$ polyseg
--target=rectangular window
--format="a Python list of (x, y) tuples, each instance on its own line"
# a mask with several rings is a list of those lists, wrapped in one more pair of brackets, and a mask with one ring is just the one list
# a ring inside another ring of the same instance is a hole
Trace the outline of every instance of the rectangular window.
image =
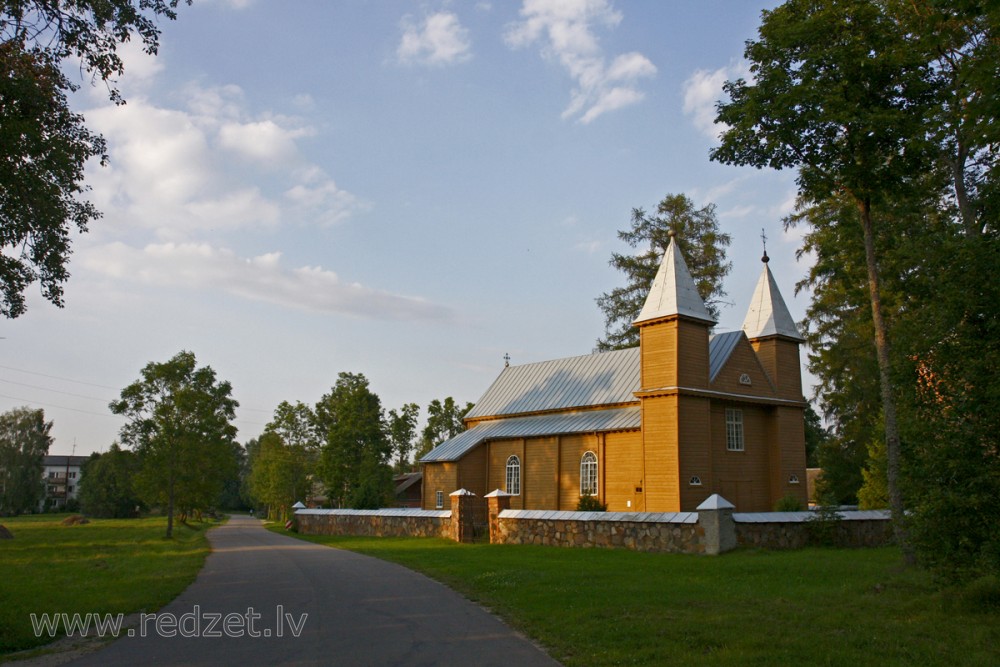
[(744, 451), (743, 411), (739, 409), (726, 408), (726, 415), (727, 451)]
[(439, 490), (435, 494), (435, 501), (437, 509), (443, 509), (443, 491)]

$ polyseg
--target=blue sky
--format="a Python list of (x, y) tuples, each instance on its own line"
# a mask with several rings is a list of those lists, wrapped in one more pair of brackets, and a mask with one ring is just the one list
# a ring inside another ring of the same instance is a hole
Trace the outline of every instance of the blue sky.
[(0, 411), (24, 404), (42, 407), (53, 424), (54, 453), (104, 451), (116, 437), (122, 422), (105, 407), (148, 361), (165, 361), (184, 348), (234, 385), (241, 441), (257, 436), (280, 400), (316, 402), (342, 371), (364, 373), (387, 409), (446, 397), (475, 402), (500, 371), (507, 352), (515, 364), (589, 353), (604, 327), (594, 299), (622, 282), (608, 262), (633, 207), (652, 209), (668, 193), (687, 193), (699, 206), (714, 202), (722, 228), (733, 236), (728, 300), (718, 331), (739, 329), (760, 270), (761, 228), (766, 230), (772, 269), (795, 319), (803, 317), (809, 294), (793, 294), (809, 260), (795, 261), (800, 236), (783, 233), (780, 222), (794, 203), (794, 174), (723, 166), (707, 158), (718, 130), (710, 120), (724, 80), (744, 74), (743, 44), (755, 35), (763, 5), (747, 2), (638, 2), (527, 0), (520, 2), (266, 2), (262, 0), (197, 0), (164, 28), (156, 59), (126, 48), (126, 73), (119, 85), (129, 103), (114, 108), (102, 86), (83, 86), (73, 103), (109, 141), (110, 166), (89, 168), (90, 197), (105, 215), (76, 239), (64, 310), (44, 302), (33, 287), (28, 314), (0, 326)]

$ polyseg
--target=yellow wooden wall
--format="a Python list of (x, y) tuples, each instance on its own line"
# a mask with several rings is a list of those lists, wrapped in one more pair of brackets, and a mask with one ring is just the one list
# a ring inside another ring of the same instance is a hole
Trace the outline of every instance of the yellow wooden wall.
[[(711, 494), (711, 473), (713, 461), (712, 441), (711, 402), (709, 398), (689, 396), (679, 396), (680, 419), (678, 424), (679, 432), (679, 473), (677, 483), (679, 491), (679, 511), (692, 511)], [(691, 486), (690, 481), (696, 475), (703, 483), (699, 486)]]
[[(737, 404), (717, 402), (712, 405), (711, 414), (713, 473), (713, 489), (736, 506), (737, 512), (753, 512), (772, 511), (769, 466), (769, 430), (772, 420), (768, 415), (769, 409), (749, 404)], [(744, 451), (727, 451), (725, 410), (729, 407), (743, 410)]]
[(642, 435), (640, 431), (609, 433), (605, 435), (604, 456), (601, 462), (601, 474), (604, 484), (604, 494), (602, 501), (607, 503), (609, 511), (637, 511), (642, 501), (643, 494), (635, 490), (643, 487)]
[(643, 507), (635, 508), (639, 511), (660, 512), (673, 512), (680, 511), (680, 501), (678, 479), (679, 463), (678, 432), (676, 427), (678, 416), (678, 395), (644, 397), (642, 403), (642, 437), (644, 480), (643, 490), (645, 502)]
[(450, 509), (450, 501), (449, 494), (458, 489), (458, 464), (453, 462), (440, 462), (436, 463), (424, 463), (423, 468), (422, 492), (424, 509), (436, 509), (435, 495), (438, 490), (443, 491), (443, 509)]
[(778, 397), (786, 399), (799, 401), (803, 400), (801, 377), (801, 370), (798, 344), (792, 341), (776, 337), (769, 337), (750, 341), (762, 365), (775, 385)]

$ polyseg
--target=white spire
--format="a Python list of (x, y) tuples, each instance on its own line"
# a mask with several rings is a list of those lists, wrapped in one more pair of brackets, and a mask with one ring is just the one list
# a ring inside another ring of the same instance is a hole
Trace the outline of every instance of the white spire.
[(674, 315), (681, 315), (711, 323), (715, 322), (697, 291), (694, 281), (685, 263), (673, 233), (670, 233), (670, 242), (643, 307), (634, 324)]
[(798, 331), (793, 318), (790, 314), (767, 264), (768, 260), (766, 253), (763, 258), (764, 267), (752, 298), (751, 303), (743, 324), (742, 328), (748, 338), (752, 339), (775, 335), (780, 335), (800, 341), (804, 341)]

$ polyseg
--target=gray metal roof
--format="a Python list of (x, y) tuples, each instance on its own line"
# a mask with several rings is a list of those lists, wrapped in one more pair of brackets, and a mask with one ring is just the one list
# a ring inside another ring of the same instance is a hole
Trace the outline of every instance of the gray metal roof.
[(634, 392), (638, 391), (640, 383), (639, 347), (509, 367), (503, 371), (466, 416), (470, 418), (519, 414), (553, 410), (562, 410), (589, 406), (610, 405), (635, 402)]
[(748, 311), (742, 328), (749, 338), (759, 338), (772, 335), (781, 335), (800, 341), (804, 340), (799, 333), (792, 317), (781, 295), (773, 276), (765, 261), (763, 270), (759, 279)]
[(708, 322), (715, 322), (715, 318), (710, 314), (698, 292), (694, 281), (687, 267), (675, 237), (671, 237), (669, 245), (665, 253), (639, 316), (635, 319), (635, 324), (673, 315), (683, 315)]
[(742, 331), (734, 331), (715, 335), (710, 339), (709, 350), (709, 376), (710, 382), (714, 381), (719, 373), (734, 351), (737, 344), (744, 335)]
[(487, 440), (495, 439), (612, 431), (638, 429), (641, 424), (641, 412), (638, 406), (633, 407), (510, 418), (483, 422), (441, 444), (422, 458), (421, 462), (457, 461), (474, 447)]
[[(422, 458), (421, 462), (456, 461), (481, 442), (491, 439), (639, 429), (641, 422), (638, 406), (619, 408), (610, 407), (637, 403), (634, 393), (640, 390), (640, 348), (600, 353), (505, 368), (465, 418), (508, 417), (484, 422), (442, 443)], [(710, 376), (713, 380), (731, 355), (744, 332), (738, 331), (712, 336), (709, 343)], [(606, 409), (568, 412), (572, 410), (596, 406), (610, 406)], [(565, 411), (554, 414), (519, 416), (525, 413)]]
[[(505, 368), (465, 418), (512, 415), (607, 405), (618, 405), (635, 402), (634, 393), (640, 390), (640, 364), (639, 347), (548, 361)], [(709, 347), (710, 379), (714, 379), (730, 357), (743, 334), (742, 330), (711, 336)]]

